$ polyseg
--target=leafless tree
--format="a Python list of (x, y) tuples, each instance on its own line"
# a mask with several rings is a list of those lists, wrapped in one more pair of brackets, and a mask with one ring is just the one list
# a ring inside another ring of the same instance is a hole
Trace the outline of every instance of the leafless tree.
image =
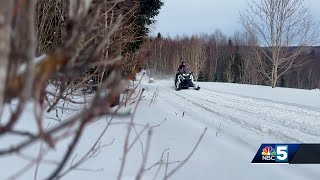
[(240, 83), (247, 84), (261, 84), (261, 82), (263, 82), (261, 75), (261, 74), (257, 69), (259, 63), (255, 59), (256, 54), (254, 50), (253, 51), (252, 46), (255, 46), (257, 43), (256, 37), (254, 35), (247, 32), (235, 32), (235, 33), (232, 39), (233, 39), (234, 44), (239, 48), (238, 51), (241, 57), (241, 67), (239, 67), (240, 71), (240, 75), (239, 80), (240, 78)]
[[(263, 0), (257, 1), (251, 0), (248, 6), (241, 14), (241, 20), (242, 24), (247, 31), (256, 35), (259, 43), (252, 46), (255, 52), (257, 60), (259, 61), (259, 69), (270, 81), (272, 88), (276, 87), (278, 78), (284, 74), (290, 69), (301, 65), (303, 61), (296, 61), (298, 57), (304, 53), (305, 47), (312, 45), (317, 37), (318, 26), (315, 22), (312, 14), (310, 8), (307, 7), (304, 0)], [(297, 48), (293, 49), (289, 46), (297, 46)]]
[(215, 44), (215, 48), (214, 46), (215, 50), (214, 61), (215, 62), (214, 69), (214, 74), (217, 74), (218, 70), (219, 63), (218, 62), (221, 56), (222, 56), (222, 52), (223, 46), (227, 45), (227, 38), (220, 29), (216, 29), (218, 30), (215, 30), (214, 34)]
[(205, 61), (206, 57), (206, 53), (203, 41), (199, 38), (195, 36), (189, 40), (188, 47), (185, 48), (185, 51), (181, 52), (185, 55), (186, 58), (185, 58), (189, 65), (193, 73), (194, 79), (197, 80), (199, 80), (198, 79), (200, 72), (204, 70)]

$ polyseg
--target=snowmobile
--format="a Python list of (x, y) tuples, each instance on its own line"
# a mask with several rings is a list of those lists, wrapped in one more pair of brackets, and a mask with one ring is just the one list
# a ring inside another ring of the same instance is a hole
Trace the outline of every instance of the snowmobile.
[(181, 74), (177, 74), (175, 80), (175, 87), (177, 91), (181, 90), (182, 89), (189, 89), (191, 87), (195, 90), (200, 90), (200, 87), (195, 85), (193, 82), (193, 77), (192, 73), (185, 73)]

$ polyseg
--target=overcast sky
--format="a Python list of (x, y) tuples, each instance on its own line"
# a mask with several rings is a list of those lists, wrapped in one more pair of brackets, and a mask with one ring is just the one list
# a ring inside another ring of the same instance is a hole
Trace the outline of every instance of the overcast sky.
[[(156, 18), (157, 22), (152, 28), (152, 35), (156, 34), (160, 31), (163, 36), (169, 35), (171, 36), (182, 35), (188, 35), (206, 33), (210, 33), (218, 28), (228, 35), (232, 35), (235, 30), (241, 30), (241, 26), (239, 20), (239, 11), (245, 8), (247, 4), (247, 0), (179, 0), (164, 0), (165, 5), (162, 8), (158, 17)], [(305, 0), (311, 7), (317, 17), (316, 17), (320, 22), (320, 0)]]

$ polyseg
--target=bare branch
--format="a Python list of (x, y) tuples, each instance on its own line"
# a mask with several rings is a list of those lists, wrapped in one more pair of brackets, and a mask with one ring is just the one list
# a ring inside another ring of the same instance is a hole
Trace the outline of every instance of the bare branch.
[(164, 179), (166, 179), (164, 180), (168, 179), (181, 168), (185, 165), (185, 164), (191, 157), (194, 153), (198, 147), (204, 136), (207, 130), (207, 128), (205, 128), (205, 129), (201, 135), (198, 141), (193, 149), (189, 155), (177, 166), (167, 174), (166, 175)]

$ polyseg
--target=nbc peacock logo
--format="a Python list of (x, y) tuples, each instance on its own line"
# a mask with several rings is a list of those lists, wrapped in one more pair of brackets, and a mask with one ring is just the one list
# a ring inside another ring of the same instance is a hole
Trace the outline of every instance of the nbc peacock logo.
[(262, 160), (271, 161), (275, 161), (277, 153), (276, 152), (275, 148), (271, 146), (266, 146), (262, 151), (261, 156), (262, 154)]
[(265, 156), (276, 156), (276, 153), (275, 148), (274, 148), (271, 146), (266, 146), (262, 151), (262, 155)]

